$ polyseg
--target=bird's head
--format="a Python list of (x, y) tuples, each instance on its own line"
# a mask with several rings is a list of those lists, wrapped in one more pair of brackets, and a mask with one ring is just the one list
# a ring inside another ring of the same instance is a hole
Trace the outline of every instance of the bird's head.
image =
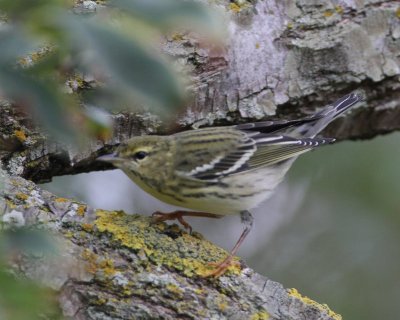
[(168, 137), (158, 136), (142, 136), (138, 137), (135, 137), (120, 145), (114, 153), (102, 156), (96, 159), (98, 160), (112, 163), (115, 166), (127, 172), (138, 174), (142, 177), (151, 176), (158, 172), (164, 171), (168, 169), (173, 150), (171, 141)]

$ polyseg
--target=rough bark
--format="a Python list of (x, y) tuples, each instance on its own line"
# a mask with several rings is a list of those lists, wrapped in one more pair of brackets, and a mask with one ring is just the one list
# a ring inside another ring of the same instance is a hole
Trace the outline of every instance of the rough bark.
[(281, 285), (256, 274), (243, 264), (217, 280), (207, 280), (200, 277), (207, 269), (207, 262), (219, 260), (225, 253), (197, 235), (190, 236), (180, 229), (162, 224), (150, 225), (149, 219), (139, 216), (127, 216), (121, 213), (98, 211), (70, 200), (57, 198), (23, 178), (39, 182), (58, 175), (105, 169), (104, 165), (93, 161), (100, 154), (110, 150), (121, 141), (135, 135), (182, 130), (191, 126), (226, 124), (271, 118), (292, 118), (312, 111), (355, 89), (363, 91), (367, 100), (363, 105), (328, 128), (326, 134), (343, 139), (361, 139), (396, 130), (400, 127), (400, 13), (397, 1), (349, 1), (340, 5), (333, 1), (257, 1), (232, 3), (220, 0), (213, 4), (225, 8), (229, 15), (228, 23), (229, 39), (224, 50), (213, 50), (204, 46), (190, 35), (165, 40), (164, 51), (193, 72), (193, 100), (177, 118), (174, 126), (167, 126), (152, 114), (115, 114), (115, 134), (109, 141), (92, 143), (81, 150), (75, 150), (47, 139), (29, 119), (28, 115), (5, 103), (1, 106), (0, 121), (1, 158), (8, 175), (12, 176), (2, 196), (7, 205), (2, 221), (20, 220), (27, 225), (45, 226), (60, 238), (63, 245), (63, 258), (59, 261), (18, 260), (18, 270), (51, 286), (60, 291), (60, 304), (66, 316), (78, 319), (97, 319), (162, 318), (179, 318), (280, 319), (336, 319), (340, 318), (324, 306), (302, 297), (294, 290), (285, 290)]
[(140, 134), (171, 132), (194, 126), (225, 124), (254, 121), (269, 118), (293, 118), (325, 105), (338, 97), (355, 89), (364, 92), (366, 100), (363, 106), (355, 111), (344, 121), (339, 121), (332, 126), (327, 134), (343, 139), (371, 138), (376, 135), (399, 129), (400, 125), (400, 15), (397, 1), (350, 1), (341, 5), (329, 0), (312, 3), (305, 1), (267, 1), (244, 2), (241, 6), (225, 1), (217, 1), (217, 6), (224, 8), (229, 16), (228, 23), (229, 39), (223, 50), (217, 50), (206, 47), (191, 35), (183, 35), (166, 40), (163, 50), (176, 60), (176, 65), (183, 65), (192, 72), (192, 101), (177, 118), (174, 125), (165, 125), (155, 115), (122, 113), (115, 116), (115, 133), (112, 139), (104, 143), (96, 142), (86, 147), (84, 151), (74, 151), (64, 146), (51, 143), (34, 130), (24, 115), (15, 116), (15, 110), (3, 106), (1, 118), (1, 136), (9, 140), (15, 139), (21, 151), (7, 154), (3, 158), (9, 171), (35, 181), (49, 180), (52, 176), (89, 171), (104, 168), (93, 161), (98, 154), (109, 150), (122, 140)]
[(48, 230), (56, 237), (53, 242), (58, 244), (59, 254), (55, 257), (21, 255), (13, 257), (12, 267), (22, 275), (35, 279), (59, 292), (59, 300), (64, 316), (75, 319), (239, 319), (311, 319), (329, 320), (342, 318), (327, 307), (302, 296), (294, 289), (289, 289), (254, 272), (242, 262), (230, 269), (227, 274), (217, 279), (201, 277), (209, 271), (208, 263), (221, 260), (228, 253), (204, 239), (197, 233), (190, 235), (175, 225), (169, 226), (163, 223), (151, 224), (150, 218), (137, 215), (127, 215), (122, 212), (97, 210), (71, 200), (57, 197), (20, 177), (9, 178), (2, 172), (2, 179), (6, 184), (2, 197), (8, 207), (7, 211), (1, 218), (6, 228), (33, 226)]

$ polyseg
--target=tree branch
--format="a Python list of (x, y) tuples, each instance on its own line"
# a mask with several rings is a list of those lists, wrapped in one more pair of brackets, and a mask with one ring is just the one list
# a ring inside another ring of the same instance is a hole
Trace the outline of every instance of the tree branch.
[(159, 318), (174, 319), (178, 318), (281, 319), (337, 319), (341, 318), (326, 307), (301, 296), (294, 290), (286, 290), (279, 284), (257, 274), (243, 264), (216, 281), (200, 277), (207, 269), (207, 263), (223, 258), (227, 254), (196, 234), (192, 236), (174, 226), (151, 224), (147, 217), (97, 210), (71, 200), (56, 197), (23, 178), (37, 182), (50, 180), (53, 176), (104, 169), (105, 165), (93, 161), (101, 153), (108, 152), (120, 142), (138, 134), (169, 133), (193, 126), (227, 124), (273, 118), (292, 118), (312, 111), (355, 89), (365, 91), (366, 103), (329, 127), (325, 135), (348, 139), (368, 138), (399, 129), (400, 105), (399, 74), (400, 32), (397, 1), (357, 4), (346, 7), (334, 6), (328, 1), (316, 5), (304, 2), (254, 1), (238, 5), (225, 0), (217, 2), (228, 11), (228, 44), (224, 49), (208, 48), (191, 34), (165, 40), (163, 50), (193, 72), (192, 85), (193, 100), (171, 126), (164, 123), (151, 114), (115, 114), (115, 134), (109, 141), (92, 143), (82, 151), (49, 141), (22, 111), (6, 103), (0, 106), (0, 155), (5, 169), (12, 178), (1, 172), (8, 181), (1, 198), (8, 205), (2, 219), (6, 225), (17, 222), (51, 230), (62, 244), (61, 256), (51, 260), (20, 257), (14, 263), (15, 269), (58, 290), (60, 294), (60, 304), (66, 316), (76, 319), (98, 319)]
[(295, 289), (289, 289), (254, 272), (241, 261), (225, 275), (217, 279), (202, 278), (209, 268), (208, 263), (218, 261), (225, 257), (228, 253), (204, 239), (197, 233), (190, 235), (175, 225), (169, 226), (163, 223), (152, 224), (150, 218), (137, 215), (127, 215), (122, 212), (95, 210), (85, 204), (57, 197), (39, 188), (33, 183), (18, 177), (9, 178), (2, 171), (2, 178), (6, 180), (6, 187), (1, 197), (7, 204), (8, 210), (1, 218), (6, 228), (29, 226), (48, 230), (57, 237), (53, 242), (59, 245), (59, 256), (51, 257), (21, 255), (13, 258), (13, 267), (24, 275), (46, 284), (59, 292), (59, 302), (65, 316), (75, 319), (142, 319), (242, 319), (342, 319), (325, 305), (319, 304), (306, 297), (302, 297)]
[(366, 101), (363, 107), (355, 111), (345, 120), (338, 121), (328, 129), (327, 135), (343, 139), (363, 139), (398, 130), (400, 126), (400, 84), (398, 80), (400, 73), (399, 53), (400, 49), (400, 35), (398, 7), (395, 1), (345, 7), (335, 6), (327, 2), (324, 6), (268, 0), (232, 6), (229, 1), (222, 1), (220, 6), (228, 9), (229, 44), (223, 49), (208, 48), (192, 35), (184, 34), (164, 42), (164, 51), (176, 59), (176, 63), (192, 71), (192, 101), (172, 124), (163, 123), (154, 115), (125, 113), (114, 115), (115, 131), (113, 138), (103, 143), (99, 141), (87, 146), (83, 152), (50, 142), (37, 131), (26, 116), (19, 114), (9, 105), (3, 105), (0, 121), (0, 135), (3, 139), (2, 145), (13, 142), (21, 150), (13, 153), (5, 152), (2, 157), (9, 172), (40, 182), (51, 180), (52, 176), (99, 170), (108, 167), (93, 160), (101, 153), (108, 152), (120, 142), (138, 134), (171, 133), (193, 126), (227, 124), (254, 121), (270, 118), (293, 118), (327, 104), (355, 89), (365, 92)]

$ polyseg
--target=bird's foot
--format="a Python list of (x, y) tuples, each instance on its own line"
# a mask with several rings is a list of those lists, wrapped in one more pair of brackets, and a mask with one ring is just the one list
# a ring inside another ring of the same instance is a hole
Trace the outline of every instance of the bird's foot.
[(209, 272), (202, 276), (206, 278), (212, 277), (217, 278), (221, 276), (232, 266), (240, 266), (240, 262), (233, 259), (235, 257), (231, 254), (221, 262), (209, 262), (208, 265), (214, 268)]
[(190, 224), (183, 218), (185, 211), (177, 211), (170, 213), (164, 213), (157, 211), (152, 214), (152, 218), (154, 222), (161, 222), (171, 220), (178, 220), (181, 225), (191, 234), (192, 232), (192, 228)]
[(199, 217), (217, 218), (221, 218), (223, 216), (205, 212), (201, 212), (187, 211), (178, 210), (170, 213), (163, 213), (158, 211), (153, 213), (152, 216), (154, 222), (160, 222), (170, 220), (178, 220), (181, 225), (186, 229), (188, 230), (190, 235), (192, 232), (192, 228), (188, 222), (183, 218), (184, 216)]
[(249, 211), (241, 211), (241, 221), (246, 225), (240, 237), (234, 247), (230, 253), (222, 262), (218, 263), (210, 263), (210, 265), (214, 265), (215, 269), (205, 275), (204, 277), (218, 277), (225, 273), (228, 268), (233, 265), (238, 264), (238, 262), (232, 260), (238, 250), (241, 244), (244, 240), (250, 231), (252, 227), (253, 223), (253, 217)]

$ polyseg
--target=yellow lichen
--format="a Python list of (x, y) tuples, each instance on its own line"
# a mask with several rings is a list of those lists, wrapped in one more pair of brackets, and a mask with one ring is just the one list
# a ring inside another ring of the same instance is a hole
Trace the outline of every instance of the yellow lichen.
[(70, 201), (68, 199), (59, 197), (60, 198), (56, 198), (54, 201), (56, 202), (63, 203)]
[(16, 198), (23, 201), (27, 200), (29, 197), (29, 196), (25, 194), (20, 192), (21, 193), (17, 193), (16, 196)]
[(86, 237), (87, 236), (87, 232), (83, 231), (79, 232), (76, 232), (75, 235), (77, 235), (78, 238), (82, 238), (82, 239)]
[(114, 268), (114, 264), (113, 260), (109, 259), (103, 259), (105, 260), (101, 260), (98, 264), (99, 269), (101, 269), (104, 273), (106, 276), (110, 277), (114, 275), (118, 271)]
[(332, 16), (334, 12), (331, 10), (327, 10), (325, 11), (324, 11), (323, 15), (327, 18)]
[(28, 55), (24, 57), (19, 58), (18, 61), (19, 64), (24, 67), (28, 67), (36, 63), (46, 56), (50, 51), (51, 53), (52, 49), (50, 46), (45, 46), (47, 47), (42, 47), (40, 50), (33, 52)]
[(167, 283), (166, 288), (169, 292), (175, 294), (173, 295), (182, 300), (184, 291), (177, 286), (173, 284), (168, 284)]
[(18, 186), (21, 184), (17, 181), (19, 180), (14, 179), (10, 179), (10, 183), (14, 186)]
[(94, 274), (96, 273), (98, 269), (97, 264), (97, 255), (88, 249), (84, 249), (81, 255), (82, 257), (87, 263), (85, 267), (85, 270), (89, 273)]
[(81, 226), (83, 230), (87, 231), (85, 232), (89, 232), (93, 231), (93, 225), (89, 223), (83, 223)]
[(204, 290), (199, 288), (195, 289), (194, 292), (198, 295), (199, 295), (204, 293)]
[(261, 311), (260, 311), (252, 315), (250, 319), (253, 320), (266, 320), (270, 319), (270, 315), (264, 310), (263, 310)]
[(259, 49), (260, 48), (260, 44), (258, 43), (255, 44), (256, 49)]
[(174, 33), (171, 38), (172, 38), (173, 41), (182, 41), (184, 38), (182, 34), (180, 33)]
[(132, 295), (132, 291), (128, 289), (124, 289), (126, 290), (123, 290), (123, 294), (126, 296), (128, 296), (128, 297)]
[(39, 59), (43, 57), (43, 53), (39, 52), (34, 52), (30, 55), (33, 62), (37, 62)]
[(73, 238), (74, 234), (72, 233), (74, 232), (68, 231), (64, 233), (64, 236), (69, 239)]
[[(112, 240), (117, 241), (126, 247), (135, 250), (142, 260), (146, 259), (157, 265), (161, 265), (178, 270), (188, 276), (198, 275), (203, 276), (208, 275), (213, 268), (209, 263), (222, 260), (228, 253), (222, 249), (205, 240), (199, 239), (181, 231), (178, 227), (170, 226), (168, 232), (177, 234), (174, 238), (164, 233), (166, 227), (164, 223), (151, 224), (151, 219), (138, 215), (127, 215), (122, 212), (112, 211), (98, 210), (95, 225), (98, 231), (110, 234)], [(241, 271), (239, 263), (235, 263), (227, 270), (235, 274), (240, 274)]]
[(396, 11), (396, 15), (399, 19), (400, 17), (400, 7), (399, 8), (398, 7)]
[(105, 259), (94, 253), (88, 249), (83, 250), (83, 251), (81, 255), (83, 259), (87, 262), (85, 269), (88, 273), (95, 274), (99, 272), (103, 272), (105, 276), (110, 277), (114, 276), (117, 271), (114, 267), (114, 262), (110, 259)]
[(23, 143), (24, 142), (25, 142), (27, 138), (24, 131), (20, 130), (15, 130), (14, 133), (16, 137), (19, 141)]
[(16, 204), (15, 204), (11, 201), (7, 199), (6, 198), (6, 203), (7, 207), (11, 209), (15, 209), (16, 208)]
[(289, 296), (293, 297), (301, 301), (306, 304), (314, 307), (324, 312), (329, 315), (332, 319), (337, 320), (342, 320), (342, 316), (334, 312), (325, 304), (321, 304), (311, 299), (306, 296), (303, 296), (294, 288), (291, 289), (288, 289), (288, 292)]
[(225, 311), (228, 306), (227, 302), (224, 296), (222, 295), (218, 298), (217, 303), (218, 309), (223, 312)]
[(337, 5), (336, 7), (335, 5), (335, 10), (338, 14), (342, 14), (344, 11), (343, 7), (339, 5)]
[(99, 298), (96, 300), (92, 302), (96, 305), (104, 305), (107, 301), (107, 300), (103, 298)]
[(86, 209), (86, 206), (84, 205), (79, 205), (78, 209), (76, 211), (77, 215), (83, 217), (85, 213)]
[(230, 3), (229, 5), (229, 9), (234, 12), (236, 13), (240, 12), (241, 9), (240, 6), (239, 6), (235, 3)]

